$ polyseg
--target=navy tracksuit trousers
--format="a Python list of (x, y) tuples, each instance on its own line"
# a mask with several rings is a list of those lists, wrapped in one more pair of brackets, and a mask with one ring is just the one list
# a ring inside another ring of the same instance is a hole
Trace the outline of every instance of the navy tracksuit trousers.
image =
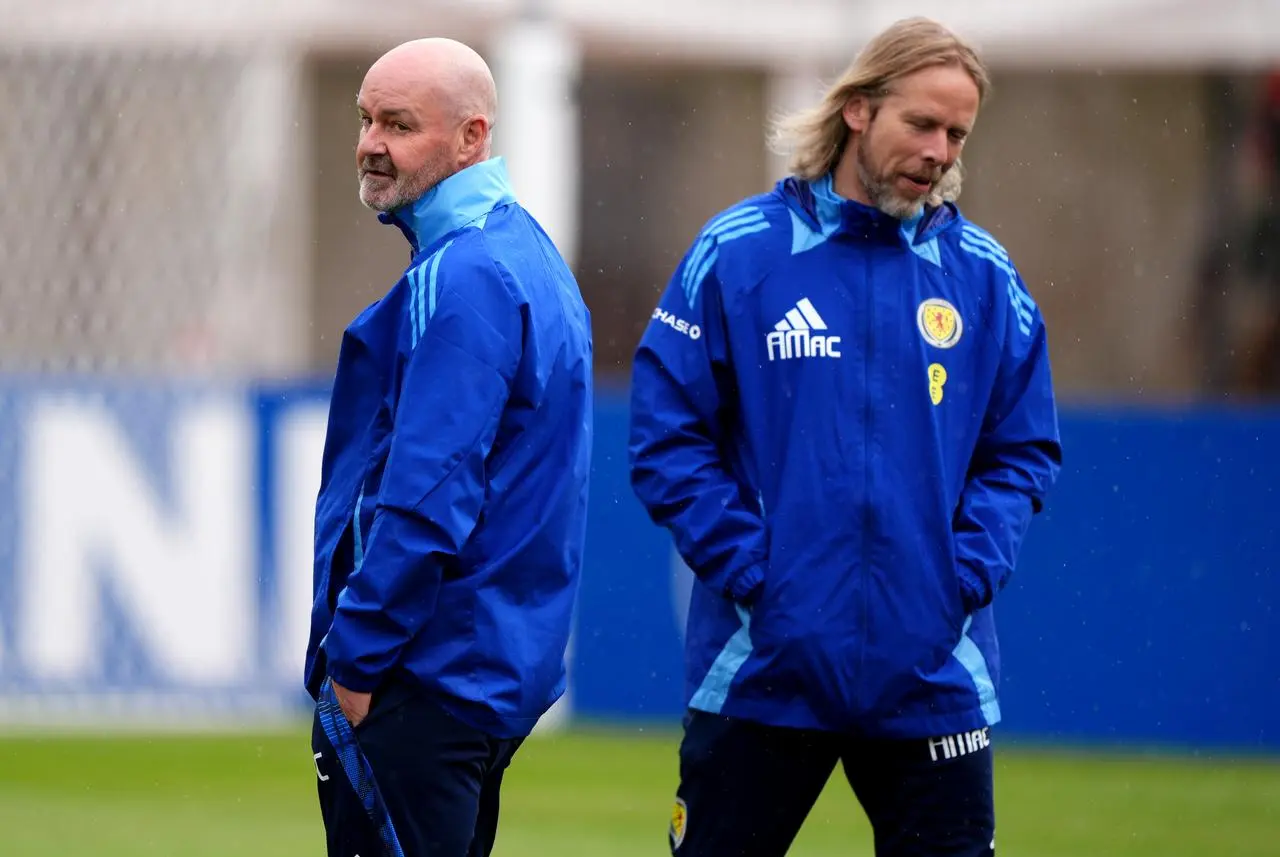
[(824, 732), (773, 727), (693, 710), (686, 716), (684, 737), (680, 749), (680, 780), (669, 832), (670, 851), (677, 857), (783, 857), (839, 762), (874, 831), (876, 857), (992, 857), (994, 853), (994, 816), (992, 755), (988, 730), (934, 738), (902, 741), (871, 740)]
[(368, 717), (353, 729), (340, 709), (328, 679), (321, 690), (314, 719), (312, 745), (318, 781), (319, 800), (330, 857), (489, 857), (496, 836), (502, 776), (522, 739), (497, 739), (462, 723), (408, 682), (394, 682), (374, 693)]

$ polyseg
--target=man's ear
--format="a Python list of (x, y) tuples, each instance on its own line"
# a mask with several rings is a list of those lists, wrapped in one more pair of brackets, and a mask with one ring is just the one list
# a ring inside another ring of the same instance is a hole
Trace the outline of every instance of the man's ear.
[(490, 128), (488, 119), (481, 115), (475, 115), (464, 122), (460, 130), (459, 160), (463, 164), (471, 164), (483, 159), (483, 152)]
[(845, 123), (852, 132), (861, 133), (866, 131), (872, 119), (872, 105), (869, 97), (862, 94), (855, 94), (845, 103), (842, 113)]

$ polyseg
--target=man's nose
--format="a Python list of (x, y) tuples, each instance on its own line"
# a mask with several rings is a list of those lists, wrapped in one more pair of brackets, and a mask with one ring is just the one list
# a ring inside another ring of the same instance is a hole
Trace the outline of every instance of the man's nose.
[(357, 155), (360, 160), (370, 156), (386, 155), (388, 151), (382, 135), (374, 128), (370, 128), (362, 133), (357, 144)]
[(929, 135), (924, 145), (921, 155), (924, 160), (933, 164), (943, 164), (947, 162), (949, 149), (949, 142), (947, 133), (945, 129), (940, 129), (934, 133)]

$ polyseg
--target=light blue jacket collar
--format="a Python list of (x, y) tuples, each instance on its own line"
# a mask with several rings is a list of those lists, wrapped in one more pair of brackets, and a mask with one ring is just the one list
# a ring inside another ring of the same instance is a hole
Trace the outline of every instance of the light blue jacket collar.
[(415, 202), (379, 216), (380, 221), (398, 226), (412, 245), (415, 255), (448, 234), (481, 219), (497, 208), (516, 201), (503, 158), (495, 157), (466, 168), (444, 179)]
[[(842, 206), (847, 205), (878, 214), (878, 210), (853, 200), (849, 200), (839, 195), (834, 188), (833, 174), (829, 172), (812, 183), (817, 214), (824, 227), (834, 230), (840, 223)], [(900, 231), (907, 243), (911, 244), (917, 234), (925, 214), (925, 208), (923, 207), (909, 218), (900, 221)]]
[(825, 231), (829, 228), (833, 229), (841, 223), (841, 203), (846, 200), (835, 192), (832, 173), (829, 172), (811, 183), (813, 191), (817, 216)]

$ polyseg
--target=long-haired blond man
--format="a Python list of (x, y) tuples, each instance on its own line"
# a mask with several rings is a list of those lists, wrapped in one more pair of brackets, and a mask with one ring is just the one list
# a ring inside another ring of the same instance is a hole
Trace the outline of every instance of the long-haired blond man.
[(964, 218), (955, 203), (961, 188), (960, 160), (989, 87), (988, 72), (972, 47), (936, 22), (912, 18), (874, 37), (816, 107), (779, 123), (776, 141), (792, 153), (792, 176), (711, 218), (680, 263), (639, 346), (632, 375), (631, 483), (653, 520), (667, 529), (696, 577), (686, 636), (687, 709), (669, 844), (678, 857), (782, 857), (838, 762), (872, 825), (877, 857), (976, 857), (995, 853), (991, 728), (1000, 720), (998, 647), (991, 605), (1013, 571), (1023, 536), (1060, 470), (1061, 454), (1044, 323), (1009, 255), (994, 236)]

